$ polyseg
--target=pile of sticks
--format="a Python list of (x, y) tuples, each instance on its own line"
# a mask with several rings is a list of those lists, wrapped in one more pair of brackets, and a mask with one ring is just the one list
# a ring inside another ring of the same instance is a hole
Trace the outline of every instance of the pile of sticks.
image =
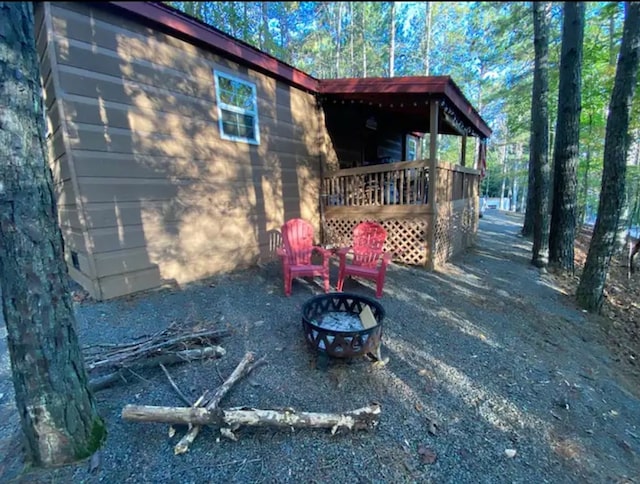
[[(248, 351), (235, 369), (215, 392), (205, 391), (201, 397), (189, 407), (174, 407), (127, 405), (123, 408), (122, 418), (127, 421), (166, 423), (171, 425), (169, 432), (171, 438), (175, 433), (174, 424), (188, 424), (188, 431), (174, 447), (174, 455), (186, 453), (199, 432), (202, 425), (208, 425), (219, 431), (219, 435), (236, 441), (237, 437), (234, 432), (242, 426), (288, 428), (321, 428), (330, 429), (333, 435), (340, 429), (353, 430), (368, 430), (377, 426), (381, 410), (380, 405), (375, 403), (358, 409), (342, 413), (323, 413), (301, 412), (289, 408), (282, 410), (266, 410), (244, 407), (221, 409), (219, 405), (223, 397), (227, 394), (234, 384), (264, 362), (264, 358), (256, 361), (254, 353)], [(174, 389), (182, 394), (173, 382)]]
[(212, 329), (186, 328), (174, 323), (167, 328), (150, 336), (143, 336), (130, 343), (118, 344), (100, 344), (83, 347), (84, 360), (90, 379), (89, 385), (94, 392), (110, 386), (119, 381), (126, 381), (128, 376), (137, 375), (136, 371), (142, 368), (167, 365), (209, 358), (218, 358), (226, 354), (225, 349), (218, 345), (221, 338), (229, 334), (229, 330)]

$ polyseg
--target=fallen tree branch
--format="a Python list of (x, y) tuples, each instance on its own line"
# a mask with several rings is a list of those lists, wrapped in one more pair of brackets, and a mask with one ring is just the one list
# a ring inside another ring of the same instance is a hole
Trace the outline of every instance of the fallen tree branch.
[(126, 381), (125, 376), (130, 369), (137, 369), (151, 367), (162, 364), (167, 365), (188, 361), (199, 360), (209, 358), (218, 358), (226, 354), (226, 350), (219, 346), (210, 346), (201, 348), (192, 349), (169, 353), (136, 361), (111, 373), (95, 377), (90, 380), (89, 385), (92, 391), (98, 391), (108, 387), (119, 381)]
[[(222, 399), (229, 391), (233, 385), (243, 377), (251, 372), (257, 366), (265, 361), (263, 357), (254, 364), (249, 366), (254, 360), (255, 356), (253, 352), (247, 352), (241, 361), (237, 366), (232, 373), (206, 402), (202, 407), (210, 411), (216, 409)], [(200, 425), (195, 424), (190, 426), (188, 431), (174, 447), (174, 455), (182, 454), (188, 451), (189, 447), (193, 442), (197, 436), (200, 430)]]
[(121, 346), (105, 352), (95, 352), (95, 347), (92, 348), (93, 351), (85, 351), (86, 356), (85, 360), (87, 368), (90, 371), (109, 366), (119, 366), (138, 359), (151, 357), (155, 355), (164, 353), (171, 351), (183, 351), (194, 345), (201, 346), (207, 346), (211, 345), (213, 341), (217, 341), (222, 336), (228, 334), (228, 331), (215, 330), (217, 331), (205, 331), (198, 333), (179, 336), (162, 341), (150, 341), (139, 344), (130, 344)]
[(159, 365), (165, 374), (171, 386), (178, 395), (183, 402), (187, 405), (192, 405), (192, 403), (180, 389), (174, 381), (168, 371), (164, 365), (164, 364), (160, 363), (160, 365)]
[(148, 406), (128, 405), (123, 408), (122, 417), (124, 421), (151, 422), (173, 424), (187, 424), (210, 425), (222, 431), (226, 429), (233, 431), (242, 426), (259, 427), (294, 428), (330, 428), (333, 435), (338, 429), (357, 430), (369, 430), (377, 426), (381, 410), (380, 404), (373, 403), (367, 406), (343, 413), (326, 413), (298, 412), (292, 409), (284, 410), (265, 410), (249, 408), (238, 408), (209, 410), (205, 408)]

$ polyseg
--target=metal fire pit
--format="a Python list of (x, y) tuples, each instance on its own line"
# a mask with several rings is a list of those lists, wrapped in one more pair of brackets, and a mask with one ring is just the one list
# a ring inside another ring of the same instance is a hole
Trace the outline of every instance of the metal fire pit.
[[(380, 348), (382, 333), (382, 324), (385, 312), (381, 304), (377, 301), (364, 296), (346, 293), (329, 293), (316, 296), (307, 301), (302, 308), (302, 324), (305, 338), (310, 347), (321, 356), (328, 356), (340, 358), (351, 358), (359, 356), (368, 355), (380, 361)], [(359, 328), (363, 328), (359, 322), (360, 314), (365, 306), (369, 306), (377, 323), (374, 327), (366, 329), (350, 328), (345, 329), (329, 328), (324, 324), (327, 319), (335, 317), (336, 322), (340, 319), (358, 321)]]

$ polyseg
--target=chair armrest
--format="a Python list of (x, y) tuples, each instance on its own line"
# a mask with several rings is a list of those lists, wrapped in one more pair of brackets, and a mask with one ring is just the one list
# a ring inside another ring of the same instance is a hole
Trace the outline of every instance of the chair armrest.
[(384, 252), (382, 255), (382, 262), (381, 267), (384, 268), (391, 262), (393, 255), (393, 253), (391, 252)]
[(336, 251), (336, 254), (342, 257), (346, 255), (351, 251), (354, 249), (351, 247), (343, 247), (345, 248), (341, 248)]
[(322, 255), (323, 259), (325, 259), (331, 256), (332, 255), (332, 251), (328, 249), (326, 249), (320, 246), (313, 246), (312, 249), (318, 252)]

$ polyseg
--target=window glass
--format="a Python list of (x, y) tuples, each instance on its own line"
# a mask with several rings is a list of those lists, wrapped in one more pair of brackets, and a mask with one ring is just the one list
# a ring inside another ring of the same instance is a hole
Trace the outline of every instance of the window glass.
[(256, 85), (221, 72), (215, 72), (216, 95), (218, 108), (220, 132), (222, 138), (237, 141), (242, 141), (253, 144), (259, 144), (259, 136), (256, 89)]
[(414, 136), (408, 136), (407, 138), (406, 149), (406, 160), (408, 161), (417, 159), (417, 142)]

